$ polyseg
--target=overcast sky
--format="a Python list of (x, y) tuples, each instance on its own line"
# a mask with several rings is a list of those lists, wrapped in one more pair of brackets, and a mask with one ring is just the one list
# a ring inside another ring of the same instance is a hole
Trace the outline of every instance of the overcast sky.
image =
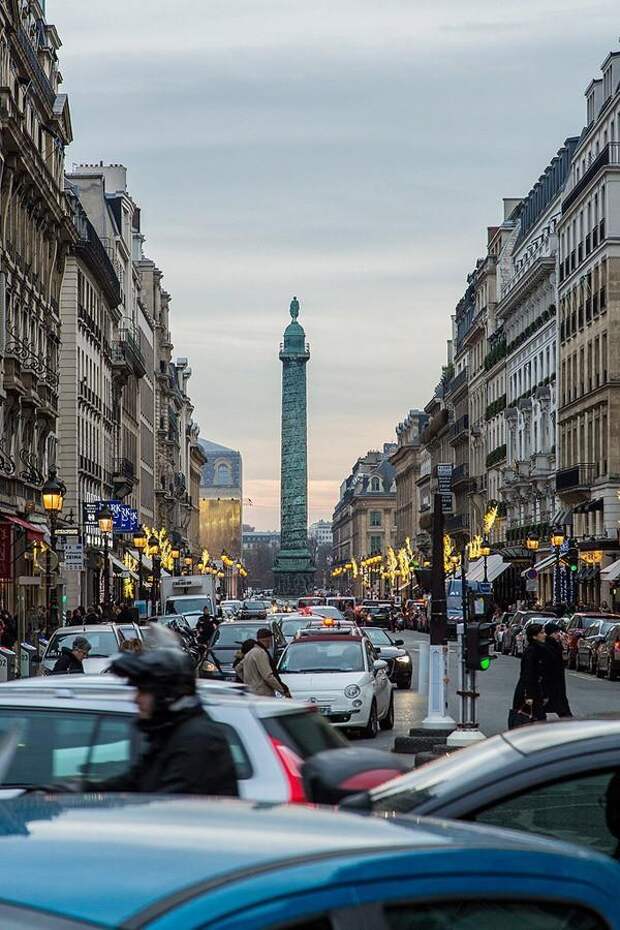
[(620, 35), (617, 0), (302, 0), (47, 0), (47, 12), (62, 38), (61, 68), (72, 111), (75, 138), (66, 162), (117, 161), (128, 166), (130, 191), (141, 207), (147, 254), (159, 264), (172, 297), (175, 354), (190, 356), (193, 372), (190, 386), (203, 436), (243, 452), (247, 521), (262, 529), (279, 526), (279, 446), (280, 368), (277, 352), (292, 295), (298, 294), (312, 355), (309, 367), (310, 518), (330, 517), (341, 482), (358, 456), (394, 438), (394, 428), (410, 408), (425, 406), (440, 375), (452, 312), (476, 258), (483, 253), (487, 226), (501, 221), (501, 197), (525, 195), (565, 138), (581, 131), (585, 112), (583, 91)]

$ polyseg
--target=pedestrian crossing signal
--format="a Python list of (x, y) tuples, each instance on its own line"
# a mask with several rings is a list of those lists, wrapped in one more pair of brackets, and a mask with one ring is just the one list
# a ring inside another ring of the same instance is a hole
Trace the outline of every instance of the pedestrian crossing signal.
[(466, 627), (465, 646), (465, 656), (466, 668), (473, 671), (486, 671), (490, 666), (491, 662), (494, 657), (490, 655), (491, 637), (491, 625), (487, 623), (475, 623), (469, 622)]

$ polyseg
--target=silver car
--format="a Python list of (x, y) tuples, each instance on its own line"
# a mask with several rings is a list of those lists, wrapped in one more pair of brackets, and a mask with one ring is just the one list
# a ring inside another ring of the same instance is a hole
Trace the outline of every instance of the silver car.
[(69, 626), (58, 628), (52, 635), (41, 659), (40, 669), (41, 675), (50, 675), (63, 649), (70, 649), (75, 638), (79, 636), (87, 639), (91, 646), (91, 651), (83, 663), (85, 673), (100, 673), (108, 669), (110, 657), (119, 652), (122, 642), (129, 639), (142, 639), (142, 630), (134, 623), (102, 623)]
[[(82, 675), (57, 675), (10, 682), (0, 685), (0, 735), (17, 729), (20, 741), (0, 792), (0, 798), (20, 793), (23, 789), (39, 785), (50, 785), (67, 778), (104, 779), (124, 772), (140, 753), (142, 736), (134, 724), (137, 714), (133, 698), (135, 690), (114, 676)], [(208, 716), (223, 727), (236, 765), (240, 797), (259, 801), (304, 801), (305, 795), (299, 768), (300, 762), (321, 750), (348, 746), (347, 741), (310, 706), (292, 701), (252, 696), (242, 686), (201, 680), (198, 690)]]

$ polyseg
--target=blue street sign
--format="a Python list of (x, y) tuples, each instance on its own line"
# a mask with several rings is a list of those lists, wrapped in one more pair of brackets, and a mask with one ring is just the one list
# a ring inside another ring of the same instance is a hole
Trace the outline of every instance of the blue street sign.
[(113, 534), (126, 534), (135, 532), (139, 527), (137, 510), (126, 505), (120, 501), (110, 501), (91, 501), (83, 504), (83, 519), (85, 532), (92, 534), (99, 533), (98, 519), (101, 511), (106, 504), (113, 514)]

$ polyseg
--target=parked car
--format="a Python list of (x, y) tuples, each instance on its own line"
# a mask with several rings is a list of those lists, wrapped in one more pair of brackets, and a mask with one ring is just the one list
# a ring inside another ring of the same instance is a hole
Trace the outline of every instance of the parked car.
[(556, 612), (550, 611), (518, 610), (511, 617), (509, 624), (502, 637), (502, 648), (501, 650), (504, 655), (517, 655), (516, 637), (523, 629), (528, 619), (536, 617), (538, 622), (545, 623), (552, 619), (556, 621), (557, 617)]
[(620, 624), (615, 624), (609, 631), (605, 639), (598, 649), (596, 673), (598, 677), (607, 677), (611, 682), (620, 676)]
[(272, 631), (274, 642), (274, 657), (276, 662), (286, 647), (286, 641), (283, 635), (278, 620), (269, 618), (269, 620), (251, 620), (237, 619), (220, 623), (211, 641), (209, 651), (210, 657), (216, 659), (212, 663), (207, 659), (201, 666), (202, 677), (222, 678), (235, 681), (235, 672), (233, 664), (243, 642), (249, 639), (255, 639), (259, 629), (269, 627)]
[(250, 804), (237, 801), (174, 797), (73, 796), (22, 797), (1, 805), (0, 857), (11, 866), (3, 880), (0, 927), (24, 930), (53, 930), (120, 927), (147, 930), (275, 930), (362, 930), (424, 930), (428, 928), (516, 930), (618, 930), (617, 865), (593, 852), (535, 837), (518, 837), (512, 832), (430, 820), (408, 823), (386, 819), (351, 816), (328, 809)]
[[(41, 658), (40, 671), (42, 675), (50, 675), (64, 648), (70, 648), (75, 638), (79, 636), (87, 639), (91, 646), (91, 650), (83, 663), (86, 672), (99, 673), (105, 671), (109, 665), (110, 657), (118, 653), (122, 642), (126, 639), (133, 638), (140, 638), (141, 634), (139, 627), (133, 624), (102, 623), (90, 625), (78, 625), (61, 627), (54, 631)], [(132, 637), (122, 630), (127, 628), (132, 629)]]
[(618, 830), (616, 812), (620, 803), (620, 717), (603, 720), (572, 720), (528, 726), (501, 734), (416, 769), (377, 788), (346, 800), (342, 804), (348, 809), (368, 810), (385, 815), (417, 814), (461, 819), (494, 826), (508, 826), (582, 844), (614, 857), (620, 848), (620, 838), (611, 828)]
[(388, 661), (388, 674), (391, 681), (400, 689), (410, 689), (412, 680), (412, 663), (410, 653), (403, 647), (404, 643), (403, 639), (395, 639), (383, 629), (372, 627), (365, 627), (363, 631), (374, 647), (380, 658)]
[(586, 671), (592, 674), (596, 674), (599, 650), (608, 633), (620, 621), (620, 617), (608, 620), (602, 619), (597, 620), (585, 631), (585, 635), (577, 639), (577, 648), (575, 660), (575, 667), (577, 671)]
[(387, 674), (388, 664), (377, 655), (369, 639), (356, 628), (348, 627), (326, 631), (302, 631), (287, 648), (279, 663), (278, 670), (283, 681), (289, 688), (294, 698), (315, 703), (321, 713), (337, 726), (362, 730), (367, 738), (375, 738), (379, 729), (392, 730), (394, 723), (394, 702), (392, 686)]
[[(141, 735), (135, 724), (137, 710), (133, 700), (134, 690), (115, 676), (74, 675), (27, 679), (0, 684), (0, 735), (17, 726), (20, 731), (20, 740), (14, 759), (4, 779), (0, 795), (39, 785), (48, 785), (66, 778), (106, 778), (125, 771), (141, 749)], [(305, 800), (300, 767), (302, 762), (319, 751), (347, 747), (347, 740), (311, 707), (298, 702), (255, 697), (241, 687), (225, 683), (199, 681), (198, 691), (208, 715), (223, 726), (236, 765), (241, 797), (264, 801)]]
[(570, 669), (575, 668), (578, 642), (580, 638), (584, 636), (591, 626), (601, 620), (614, 620), (620, 623), (620, 615), (580, 612), (572, 615), (566, 627), (565, 634), (563, 641), (563, 653), (565, 662)]
[(527, 636), (526, 632), (529, 625), (538, 624), (544, 626), (551, 619), (556, 620), (555, 616), (551, 617), (543, 614), (536, 614), (528, 617), (523, 625), (513, 637), (512, 649), (511, 654), (518, 658), (522, 657), (525, 648), (527, 644)]

